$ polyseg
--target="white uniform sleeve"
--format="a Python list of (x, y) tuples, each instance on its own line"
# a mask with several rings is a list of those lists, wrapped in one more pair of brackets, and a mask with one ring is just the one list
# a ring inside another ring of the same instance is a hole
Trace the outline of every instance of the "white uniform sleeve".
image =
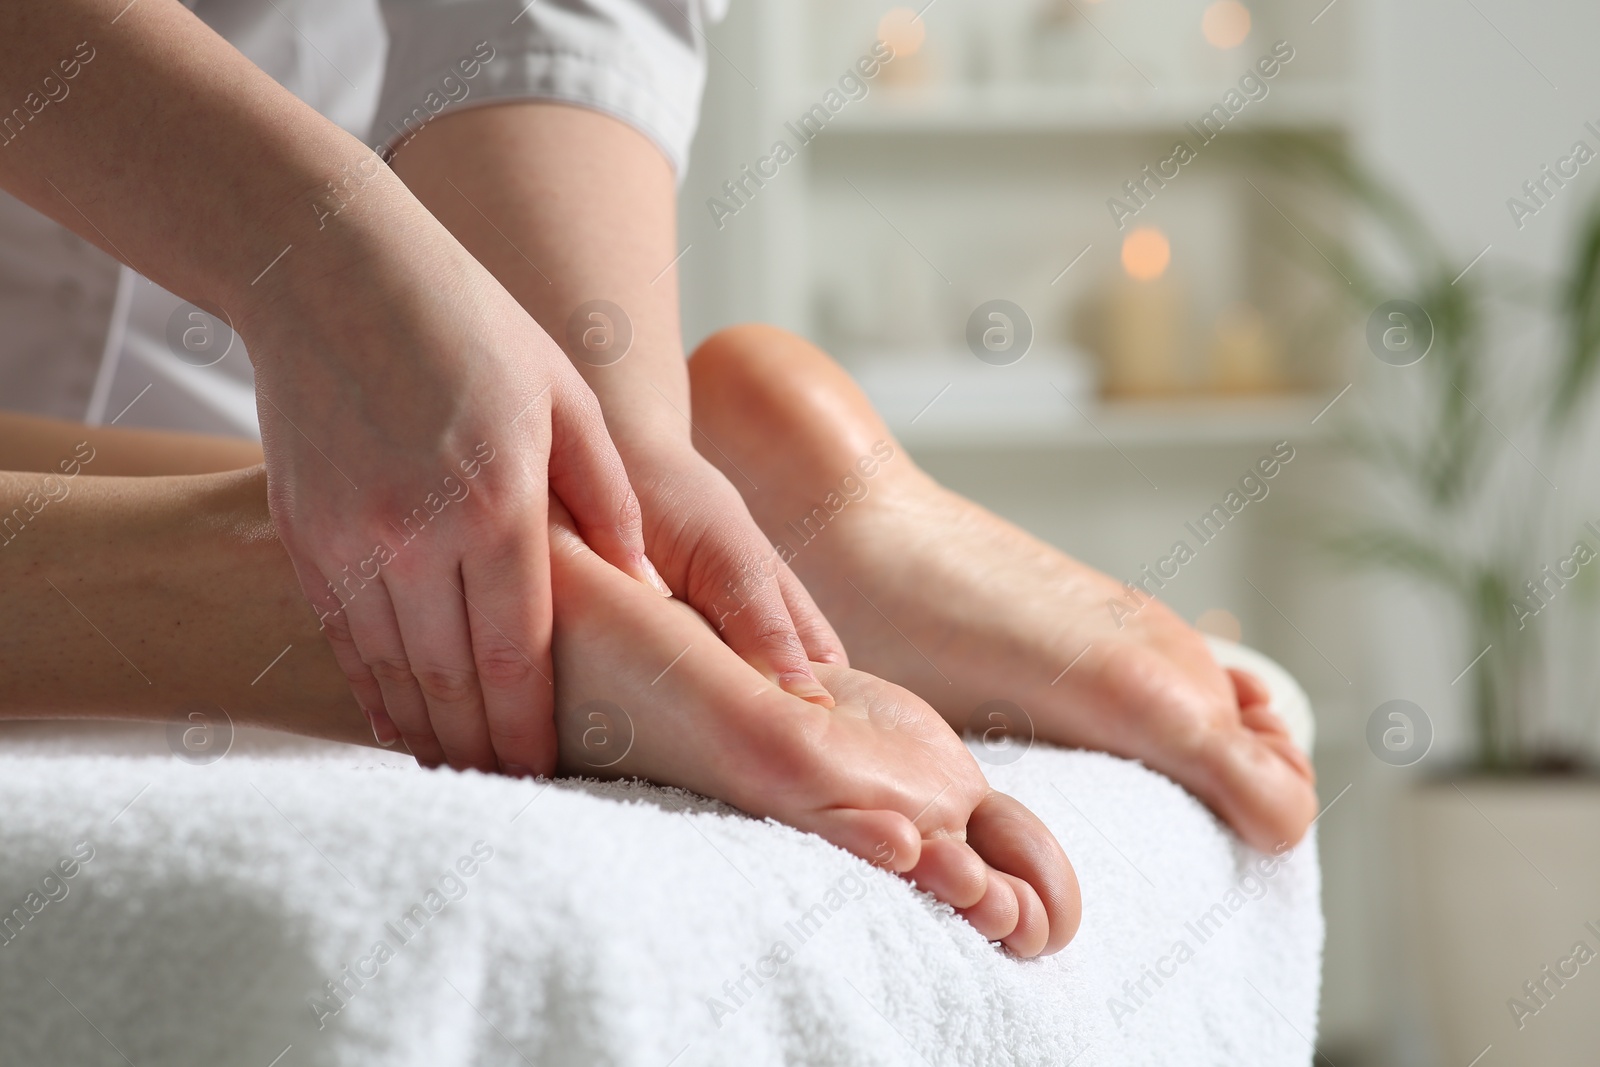
[(380, 0), (390, 39), (386, 72), (372, 135), (375, 146), (386, 153), (395, 150), (429, 119), (448, 110), (519, 99), (554, 100), (597, 109), (625, 121), (651, 138), (668, 157), (681, 182), (697, 122), (706, 64), (702, 22), (721, 15), (727, 0), (458, 0)]

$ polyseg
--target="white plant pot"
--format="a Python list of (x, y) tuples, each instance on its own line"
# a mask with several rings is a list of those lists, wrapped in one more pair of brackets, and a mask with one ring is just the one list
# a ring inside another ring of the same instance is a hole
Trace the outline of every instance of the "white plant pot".
[(1600, 1062), (1600, 784), (1587, 780), (1529, 778), (1428, 783), (1413, 790), (1402, 800), (1401, 848), (1413, 973), (1422, 978), (1438, 1062), (1451, 1067), (1578, 1064)]

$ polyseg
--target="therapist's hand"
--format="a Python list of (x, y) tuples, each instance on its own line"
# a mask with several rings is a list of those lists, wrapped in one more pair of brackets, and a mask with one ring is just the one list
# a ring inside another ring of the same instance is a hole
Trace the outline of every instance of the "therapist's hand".
[(815, 676), (806, 659), (846, 666), (848, 661), (841, 643), (806, 589), (763, 534), (734, 484), (695, 450), (684, 434), (662, 434), (654, 448), (628, 450), (625, 459), (643, 510), (650, 557), (684, 599), (695, 605), (723, 640), (789, 692), (829, 707), (834, 701)]
[(637, 505), (590, 391), (552, 340), (362, 144), (295, 98), (174, 0), (7, 0), (0, 4), (0, 99), (19, 106), (0, 144), (0, 185), (169, 290), (225, 316), (239, 329), (255, 367), (274, 520), (344, 669), (380, 733), (394, 723), (423, 762), (548, 772), (556, 759), (551, 719), (547, 488), (564, 503), (597, 553), (647, 582)]
[[(424, 203), (563, 346), (596, 395), (641, 503), (647, 548), (674, 591), (708, 619), (729, 646), (788, 692), (830, 707), (832, 699), (813, 673), (811, 662), (845, 663), (844, 649), (827, 621), (760, 529), (735, 487), (696, 451), (691, 434), (690, 393), (678, 317), (677, 262), (683, 258), (675, 233), (675, 188), (672, 168), (647, 136), (595, 110), (535, 102), (448, 111), (404, 141), (393, 162), (397, 172)], [(620, 355), (606, 346), (623, 335), (631, 341)]]
[(396, 727), (419, 762), (520, 774), (553, 772), (557, 744), (552, 720), (551, 613), (547, 534), (547, 485), (575, 516), (587, 542), (614, 565), (663, 589), (644, 554), (639, 507), (592, 393), (554, 343), (512, 298), (431, 219), (413, 223), (399, 215), (381, 235), (366, 236), (362, 219), (347, 227), (361, 244), (360, 254), (324, 273), (316, 244), (244, 326), (258, 381), (258, 398), (273, 517), (304, 591), (380, 740)]

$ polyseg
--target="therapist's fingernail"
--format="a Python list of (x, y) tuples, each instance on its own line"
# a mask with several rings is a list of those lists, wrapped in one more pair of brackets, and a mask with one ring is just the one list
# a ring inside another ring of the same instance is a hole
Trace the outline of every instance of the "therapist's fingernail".
[(378, 744), (386, 748), (392, 747), (400, 740), (401, 734), (386, 713), (381, 711), (376, 712), (363, 708)]
[(649, 583), (654, 589), (665, 597), (670, 598), (674, 595), (671, 589), (646, 555), (641, 557), (643, 570)]
[(831, 694), (810, 674), (799, 672), (787, 672), (779, 678), (780, 687), (786, 692), (826, 708), (834, 708), (835, 701)]

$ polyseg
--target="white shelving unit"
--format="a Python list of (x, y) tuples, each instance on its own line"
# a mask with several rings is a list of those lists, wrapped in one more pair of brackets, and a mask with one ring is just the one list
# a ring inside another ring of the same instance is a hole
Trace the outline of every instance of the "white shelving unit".
[(947, 425), (891, 427), (906, 446), (920, 453), (952, 451), (998, 450), (1129, 449), (1256, 446), (1287, 439), (1302, 443), (1324, 439), (1329, 427), (1317, 418), (1328, 400), (1318, 397), (1286, 394), (1255, 398), (1230, 398), (1098, 403), (1067, 414), (1060, 423), (1048, 427), (999, 423), (962, 426)]
[[(1216, 93), (1201, 89), (1143, 92), (1135, 90), (1070, 86), (995, 85), (980, 87), (947, 86), (929, 89), (885, 89), (868, 98), (859, 109), (842, 111), (829, 132), (858, 135), (1027, 133), (1036, 135), (1141, 134), (1165, 135), (1176, 130), (1217, 102)], [(1342, 85), (1332, 82), (1285, 86), (1277, 91), (1273, 107), (1252, 113), (1247, 109), (1236, 118), (1241, 127), (1253, 130), (1342, 131), (1348, 116), (1347, 92)], [(792, 100), (788, 112), (798, 114), (815, 100)]]
[[(1016, 76), (973, 83), (953, 74), (911, 87), (881, 76), (862, 100), (850, 102), (757, 193), (760, 210), (738, 224), (754, 230), (755, 289), (761, 317), (811, 336), (848, 361), (900, 339), (894, 324), (862, 337), (833, 305), (856, 305), (855, 315), (911, 324), (899, 348), (959, 348), (964, 314), (982, 300), (1023, 290), (1039, 336), (1061, 348), (1071, 307), (1116, 271), (1119, 241), (1104, 204), (1143, 165), (1165, 157), (1175, 139), (1237, 80), (1215, 72), (1247, 70), (1269, 48), (1290, 5), (1277, 0), (1250, 2), (1262, 30), (1189, 78), (1162, 78), (1158, 89), (1131, 77), (1085, 77), (1054, 83)], [(728, 57), (751, 87), (746, 148), (764, 153), (778, 137), (795, 144), (789, 124), (819, 101), (852, 55), (867, 52), (881, 7), (809, 0), (750, 0), (756, 4), (754, 54)], [(1206, 331), (1220, 306), (1248, 297), (1258, 268), (1247, 235), (1256, 216), (1273, 212), (1243, 180), (1234, 155), (1207, 146), (1202, 159), (1149, 212), (1172, 234), (1196, 308), (1195, 334)], [(1121, 445), (1120, 433), (1150, 447), (1207, 446), (1270, 436), (1282, 424), (1315, 415), (1337, 370), (1292, 379), (1290, 392), (1264, 399), (1195, 395), (1180, 403), (1127, 401), (1099, 407), (1095, 423)], [(1272, 82), (1268, 97), (1245, 108), (1224, 134), (1231, 147), (1253, 136), (1289, 131), (1338, 138), (1349, 130), (1352, 93), (1338, 47), (1318, 53), (1302, 41), (1294, 66)], [(1105, 444), (1103, 436), (1074, 415), (1048, 431), (1010, 427), (895, 427), (911, 440), (975, 447), (1028, 441), (1041, 447), (1092, 448)], [(930, 39), (985, 15), (978, 0), (943, 0), (924, 15)], [(1123, 0), (1077, 5), (1089, 20), (1109, 26)], [(1197, 0), (1163, 0), (1192, 25), (1200, 48)], [(1051, 279), (1082, 250), (1086, 257), (1064, 278)], [(915, 300), (898, 300), (896, 286), (915, 291)], [(1124, 40), (1135, 60), (1155, 70)]]

